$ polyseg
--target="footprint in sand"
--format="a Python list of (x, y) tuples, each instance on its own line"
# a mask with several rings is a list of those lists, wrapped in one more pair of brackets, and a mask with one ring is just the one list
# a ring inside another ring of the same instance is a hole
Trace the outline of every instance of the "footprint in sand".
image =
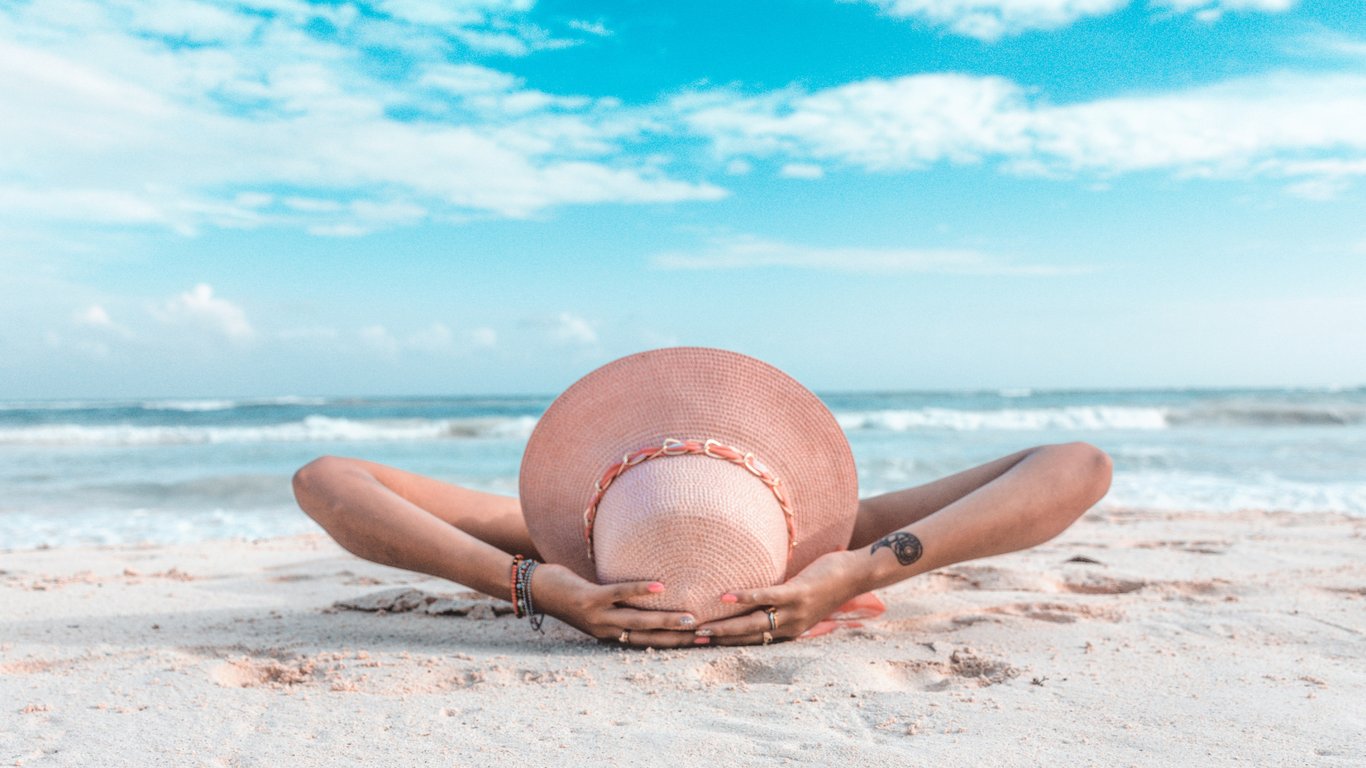
[(907, 686), (927, 691), (938, 691), (961, 685), (977, 687), (985, 687), (1002, 683), (1019, 676), (1023, 670), (1007, 662), (986, 657), (970, 648), (958, 648), (951, 653), (948, 660), (894, 660), (887, 662), (887, 673)]
[(985, 591), (1102, 594), (1122, 594), (1137, 591), (1147, 586), (1148, 582), (1142, 580), (1115, 578), (1093, 573), (1078, 574), (1062, 579), (1043, 573), (1013, 570), (991, 566), (969, 565), (942, 570), (945, 588), (939, 591), (969, 590)]
[(790, 685), (797, 681), (797, 675), (803, 664), (793, 659), (783, 659), (771, 660), (735, 655), (709, 662), (699, 671), (699, 678), (705, 685), (765, 684)]
[(491, 599), (474, 592), (464, 592), (456, 594), (434, 594), (410, 587), (397, 587), (335, 602), (331, 610), (350, 610), (381, 613), (400, 613), (411, 612), (432, 615), (447, 615), (460, 616), (471, 619), (490, 619), (514, 613), (511, 603)]
[(1008, 662), (988, 657), (970, 648), (962, 647), (954, 650), (946, 657), (915, 659), (865, 660), (850, 658), (761, 658), (745, 655), (734, 655), (708, 662), (698, 670), (699, 679), (706, 686), (735, 685), (800, 685), (820, 691), (821, 684), (848, 687), (864, 692), (917, 690), (936, 691), (962, 686), (981, 687), (1003, 683), (1020, 675), (1022, 670)]
[(239, 688), (261, 687), (286, 688), (318, 681), (322, 672), (314, 661), (306, 658), (289, 661), (244, 657), (219, 664), (211, 672), (211, 680), (222, 687)]
[(1061, 583), (1062, 591), (1083, 594), (1125, 594), (1137, 591), (1149, 585), (1149, 582), (1141, 580), (1112, 578), (1093, 574), (1087, 574), (1077, 578), (1068, 580)]
[(1011, 616), (1019, 616), (1035, 620), (1056, 623), (1072, 623), (1082, 619), (1095, 619), (1118, 623), (1123, 617), (1122, 611), (1111, 607), (1082, 604), (1039, 602), (1041, 603), (1020, 603), (994, 607), (987, 609), (990, 613)]
[(1134, 548), (1147, 549), (1172, 549), (1197, 554), (1220, 555), (1225, 554), (1233, 546), (1233, 542), (1226, 540), (1171, 540), (1169, 541), (1156, 541), (1138, 542), (1133, 544)]

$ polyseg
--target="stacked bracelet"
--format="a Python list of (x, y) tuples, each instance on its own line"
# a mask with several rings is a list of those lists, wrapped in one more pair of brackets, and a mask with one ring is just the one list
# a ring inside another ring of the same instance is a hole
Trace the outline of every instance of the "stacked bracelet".
[(540, 563), (533, 559), (525, 557), (519, 554), (512, 559), (510, 578), (511, 584), (511, 596), (514, 609), (514, 614), (516, 618), (528, 617), (533, 629), (540, 631), (544, 615), (535, 611), (531, 589), (531, 576)]

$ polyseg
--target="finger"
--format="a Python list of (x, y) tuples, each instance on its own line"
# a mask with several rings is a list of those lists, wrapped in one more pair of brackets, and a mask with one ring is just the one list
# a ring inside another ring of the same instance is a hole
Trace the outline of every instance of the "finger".
[(771, 630), (767, 610), (750, 613), (704, 624), (697, 628), (696, 633), (703, 636), (725, 637), (730, 636), (750, 635)]
[[(764, 641), (763, 633), (712, 638), (712, 643), (721, 646), (760, 645), (765, 644)], [(770, 632), (772, 638), (770, 642), (773, 643), (784, 642), (790, 638), (784, 637), (780, 637)]]
[(669, 648), (690, 647), (699, 644), (696, 637), (690, 632), (659, 630), (646, 630), (644, 631), (631, 631), (628, 640), (629, 645), (635, 647)]
[(773, 605), (791, 602), (794, 596), (792, 587), (786, 584), (781, 584), (766, 588), (743, 590), (733, 590), (722, 595), (721, 600), (726, 603), (746, 605)]
[(632, 631), (658, 629), (691, 631), (696, 624), (695, 617), (687, 613), (646, 610), (630, 608), (614, 608), (603, 612), (599, 621), (608, 625), (621, 627)]
[(634, 581), (599, 586), (599, 591), (607, 597), (608, 602), (616, 603), (633, 598), (662, 593), (665, 589), (664, 585), (657, 581)]

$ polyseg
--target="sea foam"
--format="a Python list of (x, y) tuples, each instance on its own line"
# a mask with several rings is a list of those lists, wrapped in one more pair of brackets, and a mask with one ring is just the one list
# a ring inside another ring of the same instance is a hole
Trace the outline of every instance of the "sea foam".
[(522, 439), (528, 436), (535, 423), (534, 417), (498, 417), (451, 419), (424, 419), (362, 420), (310, 415), (299, 421), (256, 426), (213, 426), (44, 424), (33, 426), (0, 428), (0, 445), (58, 446), (63, 445), (118, 446), (196, 444), (307, 442), (383, 442), (489, 438)]

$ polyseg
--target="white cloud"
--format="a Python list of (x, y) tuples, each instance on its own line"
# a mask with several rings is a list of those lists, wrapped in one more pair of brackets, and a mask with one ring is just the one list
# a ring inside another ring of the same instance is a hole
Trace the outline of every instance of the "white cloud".
[(1286, 47), (1285, 52), (1291, 55), (1321, 55), (1358, 62), (1366, 61), (1366, 40), (1333, 30), (1321, 28), (1293, 40)]
[(699, 251), (659, 253), (650, 258), (654, 268), (669, 270), (709, 270), (785, 268), (862, 273), (929, 273), (979, 275), (1060, 275), (1087, 272), (1092, 269), (1041, 265), (1018, 264), (974, 250), (946, 249), (832, 247), (814, 247), (744, 236), (711, 242)]
[(379, 201), (357, 200), (345, 206), (339, 204), (325, 207), (319, 206), (312, 210), (334, 212), (338, 214), (330, 223), (309, 225), (306, 230), (311, 234), (334, 237), (354, 237), (366, 235), (389, 226), (414, 224), (426, 218), (428, 211), (422, 206), (400, 201)]
[(1349, 188), (1350, 184), (1345, 179), (1338, 177), (1330, 177), (1328, 178), (1313, 178), (1293, 183), (1286, 186), (1286, 191), (1293, 196), (1309, 200), (1326, 201), (1335, 199)]
[[(490, 328), (483, 327), (474, 329), (460, 336), (445, 323), (433, 322), (412, 332), (396, 334), (383, 324), (373, 324), (360, 328), (357, 332), (357, 338), (364, 347), (387, 357), (396, 357), (402, 353), (418, 353), (424, 355), (458, 354), (473, 348), (495, 346), (497, 339), (496, 332)], [(464, 342), (457, 341), (463, 338)]]
[(1003, 36), (1017, 34), (1024, 31), (1054, 29), (1069, 25), (1083, 17), (1106, 15), (1128, 5), (1130, 0), (865, 0), (880, 7), (888, 15), (901, 18), (914, 17), (938, 26), (945, 26), (952, 32), (986, 41), (995, 41)]
[[(292, 210), (310, 213), (328, 213), (340, 211), (344, 208), (342, 204), (333, 200), (305, 197), (286, 197), (280, 201), (285, 207)], [(270, 204), (272, 200), (271, 196), (261, 195), (250, 199), (258, 204), (251, 207), (258, 207)]]
[(360, 342), (366, 347), (381, 354), (391, 357), (397, 355), (399, 348), (398, 342), (388, 330), (382, 325), (375, 324), (361, 328), (357, 333)]
[(735, 158), (728, 161), (725, 168), (726, 173), (732, 175), (745, 175), (749, 173), (753, 170), (752, 164), (741, 158)]
[(330, 224), (318, 224), (307, 226), (306, 231), (310, 234), (322, 237), (361, 237), (372, 233), (372, 229), (352, 223), (334, 223)]
[(875, 170), (917, 168), (942, 159), (972, 162), (989, 152), (1009, 150), (1027, 143), (1017, 106), (1024, 97), (1020, 88), (1004, 78), (935, 74), (886, 80), (875, 78), (810, 93), (791, 88), (750, 97), (719, 91), (683, 95), (674, 100), (675, 107), (690, 130), (709, 137), (722, 155), (782, 155), (795, 162), (805, 159), (831, 159)]
[(213, 288), (209, 284), (199, 283), (190, 290), (171, 299), (156, 313), (159, 318), (168, 323), (194, 326), (217, 333), (233, 343), (242, 344), (250, 341), (255, 333), (244, 312), (240, 307), (224, 299), (214, 296)]
[(430, 353), (448, 352), (453, 348), (454, 335), (450, 328), (440, 322), (435, 322), (425, 328), (415, 331), (407, 337), (406, 344), (408, 348)]
[(568, 23), (571, 28), (599, 37), (608, 37), (613, 35), (613, 32), (606, 27), (602, 21), (598, 21), (590, 22), (582, 20), (571, 20)]
[(0, 186), (0, 211), (17, 218), (48, 218), (58, 212), (63, 219), (100, 223), (143, 224), (171, 225), (172, 220), (165, 209), (155, 201), (132, 192), (118, 190), (69, 188), (61, 189), (35, 189), (12, 185)]
[(503, 93), (519, 88), (522, 83), (521, 79), (509, 74), (474, 64), (464, 63), (460, 64), (439, 64), (427, 67), (418, 78), (418, 84), (456, 95)]
[(93, 304), (72, 314), (72, 324), (79, 328), (90, 329), (101, 333), (110, 334), (121, 338), (128, 339), (133, 337), (133, 333), (127, 328), (113, 320), (106, 309), (101, 304)]
[(569, 312), (561, 312), (555, 319), (551, 328), (551, 336), (554, 340), (564, 343), (580, 345), (591, 345), (597, 343), (598, 339), (597, 333), (592, 324), (584, 318)]
[(1278, 13), (1288, 11), (1296, 4), (1297, 0), (1151, 0), (1154, 7), (1165, 8), (1177, 13), (1192, 13), (1197, 20), (1208, 23), (1216, 22), (1225, 14), (1231, 12), (1247, 12)]
[(497, 345), (498, 337), (496, 330), (488, 327), (480, 327), (471, 330), (469, 334), (472, 344), (476, 347), (491, 348)]
[[(1068, 26), (1084, 18), (1108, 15), (1130, 5), (1132, 0), (845, 0), (866, 2), (878, 6), (886, 15), (898, 18), (915, 18), (933, 26), (947, 28), (950, 32), (988, 42), (1034, 30), (1053, 30)], [(1194, 13), (1200, 21), (1213, 22), (1229, 11), (1285, 12), (1295, 4), (1296, 0), (1150, 0), (1151, 6), (1175, 13)]]
[(782, 177), (795, 179), (814, 180), (824, 177), (824, 172), (821, 166), (808, 163), (787, 163), (782, 166), (779, 172)]
[(433, 31), (438, 31), (459, 41), (474, 51), (510, 56), (524, 56), (536, 50), (561, 48), (575, 45), (576, 41), (556, 38), (541, 27), (525, 22), (522, 18), (535, 4), (533, 0), (462, 0), (458, 3), (447, 0), (370, 0), (370, 7), (397, 23), (399, 28), (390, 33), (395, 36), (415, 35), (419, 38), (426, 37)]
[(525, 11), (535, 4), (529, 0), (517, 2), (504, 2), (500, 0), (477, 0), (462, 2), (450, 2), (446, 0), (371, 0), (371, 5), (377, 10), (392, 17), (417, 24), (444, 27), (465, 26), (482, 22), (487, 15), (504, 11)]
[(835, 162), (875, 171), (915, 170), (938, 163), (971, 164), (994, 162), (1004, 171), (1021, 175), (1106, 176), (1143, 171), (1165, 171), (1177, 176), (1316, 178), (1352, 176), (1339, 170), (1366, 162), (1366, 76), (1343, 74), (1302, 75), (1285, 73), (1249, 78), (1175, 92), (1114, 97), (1055, 106), (1005, 78), (939, 74), (868, 80), (809, 93), (792, 88), (749, 97), (719, 91), (678, 96), (674, 104), (691, 130), (708, 137), (723, 157), (779, 156), (790, 163)]
[(240, 42), (248, 38), (260, 24), (261, 18), (236, 13), (208, 3), (198, 2), (153, 2), (145, 0), (134, 0), (121, 4), (125, 10), (131, 11), (140, 29), (145, 32), (202, 44), (207, 43)]
[[(433, 58), (457, 31), (517, 38), (531, 46), (556, 43), (518, 24), (530, 2), (387, 3), (388, 18), (288, 0), (250, 0), (232, 7), (196, 0), (168, 3), (145, 0), (37, 0), (27, 4), (0, 6), (0, 101), (6, 108), (0, 127), (0, 217), (164, 227), (189, 234), (205, 227), (295, 226), (322, 234), (351, 235), (438, 217), (446, 220), (472, 216), (525, 217), (556, 205), (605, 202), (634, 203), (719, 199), (726, 191), (704, 182), (675, 178), (658, 161), (633, 158), (622, 147), (652, 129), (650, 121), (612, 100), (538, 92), (511, 75), (475, 65), (412, 67), (406, 75), (386, 75), (367, 58), (367, 45)], [(308, 25), (321, 18), (347, 31), (342, 40), (311, 34)], [(182, 45), (191, 26), (216, 45)]]
[(1264, 163), (1264, 172), (1269, 175), (1299, 180), (1287, 185), (1285, 190), (1292, 195), (1306, 199), (1322, 201), (1332, 200), (1349, 190), (1357, 178), (1366, 177), (1366, 156), (1353, 159), (1341, 159), (1335, 158), (1300, 160), (1271, 159)]
[(91, 305), (85, 309), (77, 312), (73, 315), (73, 322), (77, 325), (100, 328), (106, 328), (113, 325), (112, 321), (106, 310), (101, 305)]
[(334, 328), (323, 326), (304, 326), (287, 328), (277, 331), (275, 336), (282, 341), (300, 341), (310, 343), (332, 342), (338, 339), (339, 335), (338, 331)]

